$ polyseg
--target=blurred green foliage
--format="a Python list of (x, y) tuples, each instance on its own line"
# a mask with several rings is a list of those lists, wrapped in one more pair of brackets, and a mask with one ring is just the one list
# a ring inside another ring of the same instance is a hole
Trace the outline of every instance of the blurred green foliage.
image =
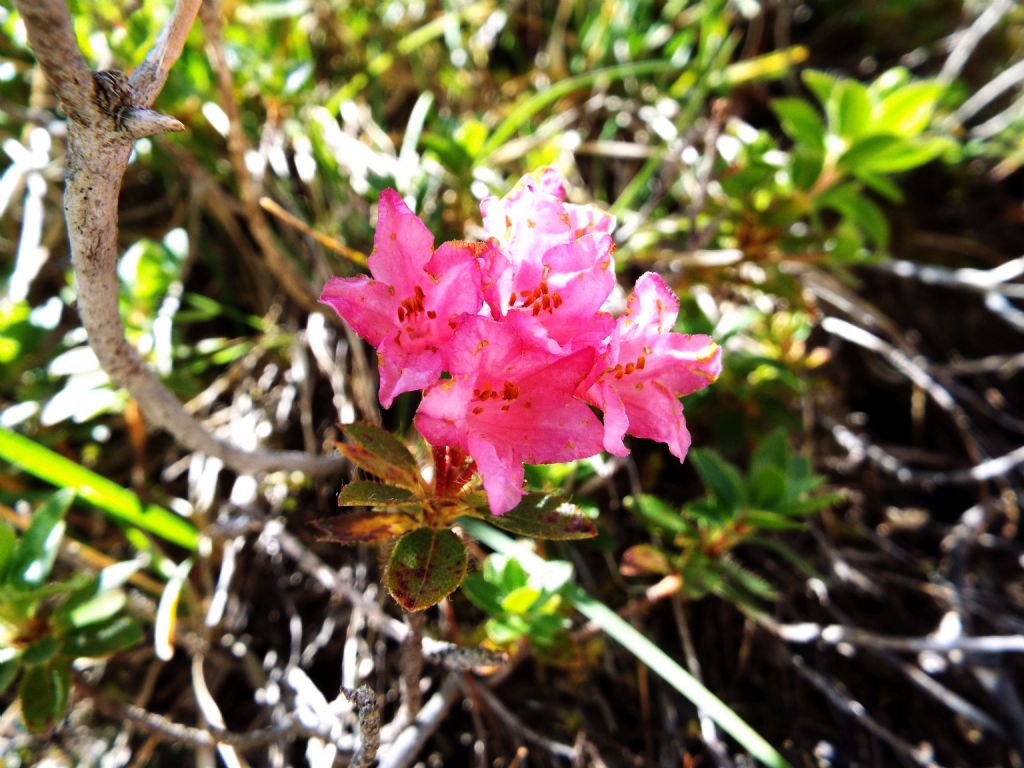
[(74, 498), (74, 490), (60, 490), (34, 511), (30, 525), (19, 538), (6, 522), (0, 522), (0, 694), (20, 679), (19, 694), (24, 722), (33, 731), (44, 731), (61, 720), (68, 703), (72, 677), (72, 663), (80, 657), (99, 658), (138, 644), (144, 638), (139, 623), (125, 612), (126, 594), (121, 588), (142, 563), (136, 560), (111, 565), (95, 575), (76, 573), (62, 581), (50, 577), (64, 533), (64, 515)]
[(573, 571), (571, 563), (549, 559), (541, 570), (528, 572), (515, 556), (492, 554), (484, 559), (479, 572), (468, 576), (462, 585), (462, 593), (487, 616), (484, 626), (486, 637), (495, 646), (512, 650), (522, 641), (528, 641), (539, 657), (550, 662), (565, 662), (571, 657), (572, 649), (568, 634), (572, 605), (562, 592), (571, 581)]
[(733, 552), (743, 545), (767, 547), (788, 559), (801, 570), (809, 571), (809, 567), (785, 546), (765, 537), (774, 532), (801, 530), (807, 516), (833, 505), (839, 495), (815, 493), (826, 479), (813, 473), (808, 456), (792, 454), (786, 433), (781, 429), (772, 432), (755, 447), (745, 476), (736, 466), (722, 459), (712, 448), (693, 449), (688, 455), (703, 483), (706, 496), (687, 503), (680, 510), (653, 495), (630, 496), (628, 505), (654, 536), (654, 542), (634, 545), (623, 553), (620, 569), (625, 576), (679, 575), (682, 594), (693, 600), (714, 594), (742, 607), (756, 607), (758, 600), (775, 600), (776, 592), (768, 582), (739, 563)]

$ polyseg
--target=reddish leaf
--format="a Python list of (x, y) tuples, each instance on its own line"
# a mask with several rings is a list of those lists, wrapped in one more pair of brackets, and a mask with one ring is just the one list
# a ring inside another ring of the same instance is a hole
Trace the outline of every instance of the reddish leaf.
[(367, 481), (355, 481), (341, 488), (338, 498), (338, 505), (343, 507), (348, 506), (392, 506), (410, 502), (416, 499), (413, 493), (406, 489), (382, 483)]
[(322, 539), (345, 544), (354, 544), (392, 539), (416, 527), (420, 524), (409, 515), (374, 511), (359, 511), (313, 521), (323, 534)]
[(420, 487), (419, 474), (391, 463), (359, 443), (338, 443), (337, 447), (342, 454), (356, 466), (364, 471), (389, 483), (415, 491)]
[(497, 527), (512, 533), (537, 539), (558, 540), (570, 540), (591, 538), (597, 535), (597, 530), (593, 521), (581, 512), (577, 506), (555, 495), (540, 493), (532, 493), (524, 496), (516, 507), (500, 516), (493, 515), (487, 518), (488, 522)]
[(339, 449), (348, 459), (365, 471), (399, 486), (413, 490), (419, 489), (421, 475), (414, 456), (400, 440), (389, 432), (373, 425), (357, 423), (341, 426), (344, 432), (351, 442), (338, 445)]
[(640, 544), (629, 548), (623, 554), (619, 569), (621, 574), (628, 577), (649, 575), (653, 574), (662, 575), (666, 574), (670, 571), (671, 566), (666, 554), (656, 547), (649, 544)]
[(395, 546), (387, 568), (386, 581), (388, 589), (393, 598), (407, 611), (419, 611), (431, 607), (453, 592), (462, 583), (467, 567), (467, 554), (464, 545), (452, 531), (421, 528), (402, 537)]

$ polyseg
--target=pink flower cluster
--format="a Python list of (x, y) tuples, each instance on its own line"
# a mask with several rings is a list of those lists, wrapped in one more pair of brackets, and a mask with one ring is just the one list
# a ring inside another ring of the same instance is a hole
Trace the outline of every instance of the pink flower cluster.
[[(659, 275), (646, 272), (637, 282), (624, 314), (616, 319), (603, 309), (615, 285), (611, 216), (593, 207), (567, 204), (565, 179), (550, 167), (524, 176), (506, 197), (485, 199), (481, 207), (487, 242), (447, 242), (434, 250), (432, 235), (393, 189), (381, 193), (374, 249), (368, 261), (373, 277), (331, 278), (320, 297), (378, 351), (381, 401), (388, 408), (399, 393), (424, 389), (414, 424), (430, 444), (460, 449), (474, 459), (495, 515), (511, 510), (523, 495), (524, 463), (553, 463), (585, 458), (604, 450), (623, 456), (625, 434), (661, 441), (682, 461), (691, 443), (679, 398), (713, 383), (721, 371), (720, 349), (710, 337), (673, 332), (680, 303)], [(591, 406), (603, 412), (602, 423)]]

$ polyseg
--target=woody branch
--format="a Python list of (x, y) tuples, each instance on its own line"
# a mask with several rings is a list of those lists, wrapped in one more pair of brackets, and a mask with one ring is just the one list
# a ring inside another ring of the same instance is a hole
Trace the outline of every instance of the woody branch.
[(298, 470), (313, 474), (328, 474), (342, 467), (339, 459), (313, 456), (300, 452), (249, 452), (213, 436), (188, 414), (174, 395), (153, 375), (126, 339), (119, 312), (117, 275), (118, 196), (134, 139), (185, 128), (178, 120), (150, 109), (184, 45), (202, 0), (177, 0), (169, 20), (143, 62), (129, 78), (118, 72), (92, 72), (75, 42), (68, 8), (64, 0), (15, 0), (24, 21), (30, 45), (68, 117), (65, 210), (72, 261), (77, 284), (79, 314), (99, 363), (115, 383), (124, 387), (140, 405), (151, 422), (169, 431), (183, 447), (218, 458), (235, 471), (251, 474), (275, 470)]

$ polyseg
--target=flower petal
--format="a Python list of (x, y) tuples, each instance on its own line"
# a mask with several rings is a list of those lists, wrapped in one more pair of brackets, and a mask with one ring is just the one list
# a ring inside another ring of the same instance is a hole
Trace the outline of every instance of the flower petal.
[(387, 332), (392, 329), (395, 323), (395, 313), (397, 302), (393, 291), (388, 285), (364, 276), (351, 278), (342, 278), (332, 277), (325, 286), (320, 298), (320, 302), (332, 307), (357, 333), (375, 347), (379, 345)]
[(381, 192), (378, 205), (378, 219), (374, 240), (374, 249), (368, 260), (371, 272), (376, 279), (393, 286), (400, 298), (412, 295), (417, 285), (424, 287), (424, 269), (432, 254), (434, 238), (424, 224), (409, 208), (394, 189), (386, 189)]
[(522, 463), (513, 453), (509, 446), (501, 444), (494, 444), (479, 436), (471, 435), (468, 442), (469, 453), (475, 461), (486, 491), (491, 512), (496, 515), (500, 515), (512, 509), (517, 505), (524, 494), (523, 486), (525, 475)]
[(620, 320), (621, 335), (625, 337), (640, 335), (653, 335), (670, 332), (674, 326), (679, 310), (679, 301), (677, 296), (658, 274), (650, 272), (641, 275), (627, 301), (627, 311)]
[(379, 399), (384, 408), (389, 408), (396, 397), (400, 394), (425, 388), (437, 381), (443, 369), (443, 358), (437, 349), (426, 349), (409, 351), (400, 347), (393, 336), (385, 339), (378, 349), (377, 356), (380, 376)]
[(638, 382), (639, 387), (618, 387), (617, 392), (622, 400), (629, 423), (628, 434), (661, 442), (666, 443), (671, 453), (681, 461), (685, 458), (691, 441), (685, 422), (682, 403), (670, 391), (656, 381)]

